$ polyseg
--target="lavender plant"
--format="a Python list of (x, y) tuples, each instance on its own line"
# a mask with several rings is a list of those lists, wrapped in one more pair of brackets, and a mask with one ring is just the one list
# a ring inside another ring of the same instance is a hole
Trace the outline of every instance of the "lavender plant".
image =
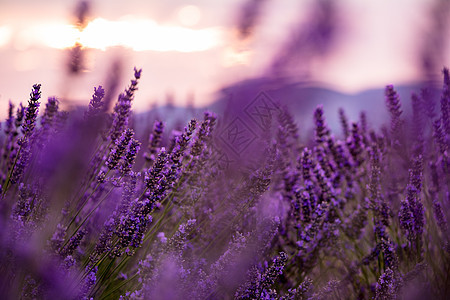
[(215, 126), (220, 117), (207, 111), (201, 119), (192, 119), (182, 131), (167, 136), (166, 123), (156, 120), (141, 152), (140, 131), (130, 125), (131, 107), (142, 71), (135, 68), (132, 83), (119, 95), (113, 111), (109, 113), (103, 86), (97, 86), (85, 110), (60, 111), (58, 98), (50, 97), (40, 118), (40, 84), (33, 85), (27, 107), (9, 105), (7, 119), (2, 125), (0, 176), (1, 186), (0, 209), (0, 293), (4, 299), (353, 299), (448, 299), (450, 293), (449, 192), (449, 70), (444, 68), (444, 84), (440, 99), (440, 112), (430, 114), (425, 93), (412, 95), (413, 115), (411, 121), (403, 114), (401, 100), (393, 85), (386, 86), (386, 108), (391, 117), (389, 129), (370, 128), (365, 112), (356, 122), (349, 120), (343, 109), (338, 110), (343, 132), (335, 135), (326, 123), (326, 107), (320, 106), (313, 111), (315, 132), (311, 139), (302, 139), (291, 115), (284, 109), (266, 132), (263, 155), (253, 157), (252, 165), (242, 171), (219, 168), (213, 151), (217, 151)]

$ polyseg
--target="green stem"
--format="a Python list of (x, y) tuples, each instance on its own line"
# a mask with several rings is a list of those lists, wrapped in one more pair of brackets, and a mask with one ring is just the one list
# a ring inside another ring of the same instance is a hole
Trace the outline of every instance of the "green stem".
[[(138, 272), (131, 277), (126, 280), (118, 285), (113, 289), (109, 290), (109, 291), (106, 295), (102, 295), (100, 299), (107, 299), (107, 297), (111, 295), (118, 290), (133, 280), (138, 276)], [(106, 290), (108, 290), (107, 288)]]
[(23, 146), (20, 146), (16, 156), (13, 164), (11, 167), (11, 169), (7, 178), (7, 179), (2, 187), (2, 192), (1, 199), (3, 199), (6, 194), (7, 190), (9, 186), (10, 180), (16, 164), (18, 160), (22, 147)]

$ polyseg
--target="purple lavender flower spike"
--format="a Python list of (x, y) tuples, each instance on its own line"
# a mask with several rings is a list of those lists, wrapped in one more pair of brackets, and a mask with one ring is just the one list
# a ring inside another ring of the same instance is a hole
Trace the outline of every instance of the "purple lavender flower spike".
[(131, 103), (134, 98), (134, 94), (137, 89), (138, 80), (140, 79), (141, 75), (142, 69), (138, 70), (134, 67), (134, 79), (131, 80), (131, 84), (124, 92), (119, 95), (118, 101), (114, 107), (113, 120), (110, 132), (110, 137), (113, 142), (118, 138), (123, 129), (128, 125), (128, 120), (130, 115), (131, 109)]
[(55, 97), (49, 97), (46, 106), (44, 113), (41, 119), (41, 127), (38, 134), (37, 141), (39, 145), (44, 146), (44, 142), (50, 132), (52, 127), (54, 127), (55, 120), (57, 115), (58, 115), (59, 103), (58, 99)]
[(123, 159), (122, 163), (120, 167), (120, 172), (122, 176), (128, 174), (131, 170), (136, 158), (138, 152), (140, 148), (140, 142), (134, 139), (132, 139), (128, 146), (127, 152), (126, 153)]
[(199, 156), (202, 151), (205, 145), (204, 144), (209, 136), (211, 127), (210, 126), (210, 120), (206, 120), (201, 123), (197, 136), (193, 145), (192, 144), (191, 155), (194, 156)]
[(10, 178), (10, 182), (14, 184), (19, 182), (21, 180), (28, 162), (31, 154), (29, 141), (27, 137), (22, 137), (22, 138), (18, 140), (18, 144), (21, 150), (15, 164)]
[[(181, 135), (176, 137), (175, 144), (170, 154), (169, 159), (172, 163), (170, 167), (167, 172), (166, 176), (170, 183), (174, 183), (177, 179), (181, 171), (182, 162), (185, 152), (189, 145), (193, 134), (197, 124), (197, 120), (192, 119)], [(204, 130), (202, 136), (202, 141), (206, 140), (209, 126), (207, 125), (210, 121), (206, 120), (204, 121), (205, 125)], [(203, 148), (203, 142), (198, 142), (197, 147)]]
[(22, 131), (25, 137), (31, 134), (35, 127), (35, 124), (38, 113), (39, 107), (40, 105), (39, 100), (41, 96), (41, 92), (40, 89), (41, 85), (36, 83), (33, 87), (32, 91), (30, 94), (30, 99), (28, 103), (28, 107), (26, 109), (25, 114), (25, 118), (24, 122), (22, 126)]
[(339, 108), (339, 117), (342, 129), (344, 136), (344, 138), (347, 138), (349, 134), (348, 118), (347, 117), (343, 108)]
[(450, 167), (450, 157), (448, 152), (449, 142), (448, 144), (449, 139), (449, 135), (446, 135), (440, 119), (436, 119), (433, 123), (433, 135), (436, 143), (440, 152), (440, 156), (439, 154), (438, 159), (439, 160), (444, 174), (448, 173), (448, 171)]
[(448, 223), (446, 219), (446, 217), (443, 211), (441, 203), (436, 199), (434, 199), (433, 202), (433, 208), (435, 219), (436, 222), (443, 234), (446, 239), (448, 236)]
[(375, 225), (374, 230), (377, 238), (380, 239), (386, 236), (385, 230), (389, 225), (390, 213), (390, 209), (385, 200), (381, 191), (381, 155), (377, 147), (375, 145), (371, 150), (371, 168), (370, 179), (369, 183), (367, 187), (369, 191), (370, 207), (374, 214), (373, 219)]
[(17, 109), (16, 114), (16, 118), (15, 123), (16, 131), (15, 135), (18, 135), (18, 127), (19, 129), (22, 125), (23, 119), (25, 114), (25, 110), (26, 110), (24, 106), (20, 103), (18, 108)]
[(450, 74), (449, 69), (448, 67), (444, 67), (442, 71), (444, 77), (443, 82), (444, 80), (444, 88), (449, 87), (450, 87)]
[(235, 295), (235, 299), (274, 299), (270, 297), (266, 298), (267, 295), (275, 292), (270, 290), (270, 289), (277, 279), (283, 272), (287, 261), (287, 255), (282, 251), (274, 260), (273, 258), (272, 264), (265, 269), (262, 273), (256, 267), (250, 275), (248, 282), (244, 285), (239, 288)]
[(94, 93), (90, 101), (89, 105), (88, 110), (85, 114), (86, 117), (92, 117), (98, 115), (102, 112), (105, 111), (105, 106), (103, 101), (102, 101), (105, 95), (105, 91), (101, 85), (99, 85), (96, 89), (94, 86)]
[(330, 133), (325, 120), (323, 108), (323, 105), (319, 105), (314, 112), (315, 128), (315, 139), (317, 144), (325, 143), (328, 137), (329, 133)]
[(41, 119), (41, 125), (44, 127), (51, 127), (52, 125), (53, 120), (56, 115), (58, 111), (59, 106), (59, 102), (57, 98), (55, 97), (49, 97), (45, 107), (44, 113)]
[(351, 134), (347, 139), (347, 144), (348, 150), (350, 153), (353, 159), (355, 166), (358, 167), (363, 163), (364, 159), (363, 154), (364, 150), (363, 137), (361, 134), (359, 126), (357, 123), (352, 123)]
[(13, 142), (15, 138), (16, 134), (14, 126), (15, 121), (14, 112), (14, 106), (10, 100), (9, 105), (8, 114), (8, 118), (6, 121), (4, 132), (5, 132), (5, 139), (3, 147), (1, 150), (1, 156), (4, 162), (7, 161), (11, 150), (14, 146)]
[(444, 68), (443, 70), (444, 78), (444, 84), (442, 93), (441, 98), (441, 120), (443, 129), (446, 135), (447, 144), (449, 143), (450, 135), (450, 81), (449, 77), (450, 77), (448, 68)]
[(63, 226), (62, 224), (58, 224), (56, 229), (52, 237), (48, 243), (50, 247), (54, 253), (58, 253), (61, 248), (63, 245), (67, 230), (67, 227)]
[(168, 156), (166, 151), (164, 147), (162, 148), (161, 148), (155, 163), (149, 172), (146, 174), (145, 179), (146, 186), (148, 190), (152, 190), (156, 188), (156, 186), (163, 175), (162, 172), (168, 160)]
[(391, 133), (396, 137), (400, 132), (402, 124), (401, 115), (402, 115), (401, 104), (399, 96), (395, 90), (393, 85), (388, 85), (385, 90), (386, 102), (387, 107), (389, 112), (391, 116)]
[(441, 154), (444, 155), (448, 147), (445, 140), (445, 135), (442, 128), (441, 120), (439, 119), (438, 119), (433, 122), (433, 128), (434, 132), (433, 134), (440, 151)]
[(376, 293), (375, 298), (376, 300), (395, 299), (397, 298), (397, 294), (395, 278), (394, 273), (392, 270), (388, 268), (380, 277), (376, 285)]
[(399, 263), (398, 256), (397, 258), (395, 246), (391, 240), (386, 236), (381, 239), (381, 249), (383, 253), (384, 256), (385, 268), (389, 268), (396, 272), (398, 271)]
[(240, 38), (244, 39), (252, 35), (255, 25), (257, 25), (258, 20), (261, 13), (261, 9), (264, 4), (265, 0), (249, 0), (244, 3), (242, 8), (240, 17), (238, 21), (238, 27)]
[(121, 159), (124, 154), (126, 149), (132, 138), (134, 134), (133, 130), (129, 129), (126, 129), (122, 134), (120, 139), (116, 140), (115, 145), (116, 146), (112, 149), (106, 162), (107, 165), (110, 170), (117, 168)]
[(159, 147), (164, 129), (164, 123), (160, 121), (155, 121), (153, 127), (153, 132), (150, 134), (149, 139), (148, 146), (148, 150), (144, 155), (145, 158), (150, 164), (153, 163), (156, 158), (156, 155), (159, 149), (158, 147)]
[(134, 69), (134, 76), (136, 79), (140, 79), (141, 78), (142, 70), (143, 69), (137, 69), (135, 66)]
[(9, 100), (8, 114), (8, 118), (6, 121), (6, 127), (4, 130), (6, 135), (8, 135), (12, 133), (15, 119), (14, 116), (14, 104), (10, 101)]
[(345, 232), (350, 238), (359, 240), (362, 236), (363, 230), (367, 224), (369, 204), (369, 200), (366, 198), (362, 204), (358, 204), (357, 208), (349, 218), (345, 220), (344, 227)]
[(312, 157), (312, 153), (310, 149), (306, 148), (304, 148), (301, 154), (299, 161), (299, 163), (301, 167), (303, 179), (305, 181), (311, 181), (311, 175), (315, 165), (313, 162)]
[(98, 269), (98, 267), (87, 269), (90, 271), (89, 272), (85, 279), (80, 289), (79, 299), (91, 299), (93, 298), (88, 298), (88, 295), (92, 287), (94, 287), (95, 284), (97, 280), (96, 276)]
[(399, 213), (399, 218), (401, 227), (407, 237), (409, 245), (416, 253), (419, 257), (421, 254), (422, 237), (425, 223), (425, 213), (423, 204), (421, 200), (422, 178), (422, 157), (419, 157), (414, 160), (413, 166), (409, 171), (410, 175), (409, 178), (409, 182), (406, 188), (406, 198), (401, 200), (401, 207)]
[(68, 244), (59, 251), (60, 255), (64, 258), (68, 256), (73, 254), (73, 252), (77, 249), (81, 242), (81, 241), (86, 234), (88, 232), (84, 229), (80, 229), (69, 241)]
[(119, 137), (121, 132), (128, 124), (128, 120), (131, 109), (131, 103), (130, 99), (126, 97), (127, 96), (123, 93), (119, 95), (118, 101), (114, 109), (113, 117), (113, 121), (110, 134), (111, 141), (116, 141)]
[(136, 199), (131, 205), (128, 213), (123, 215), (119, 218), (117, 226), (114, 232), (114, 234), (119, 238), (111, 254), (114, 256), (120, 256), (126, 253), (132, 254), (131, 249), (127, 249), (128, 247), (137, 248), (140, 246), (143, 240), (143, 237), (149, 225), (152, 221), (152, 217), (145, 210), (146, 202)]
[(360, 126), (362, 135), (365, 136), (367, 132), (368, 127), (367, 122), (367, 116), (365, 111), (361, 111), (360, 116)]

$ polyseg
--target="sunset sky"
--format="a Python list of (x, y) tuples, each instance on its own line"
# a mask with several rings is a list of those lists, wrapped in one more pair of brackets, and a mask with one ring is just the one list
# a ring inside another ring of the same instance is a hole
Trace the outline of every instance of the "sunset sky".
[[(267, 0), (263, 8), (259, 25), (251, 39), (244, 42), (236, 39), (236, 23), (239, 11), (245, 1), (241, 0), (144, 1), (140, 0), (116, 1), (92, 0), (87, 22), (82, 30), (75, 26), (74, 11), (78, 1), (62, 1), (0, 0), (0, 111), (5, 112), (9, 98), (16, 103), (27, 100), (32, 83), (42, 83), (43, 98), (53, 95), (74, 100), (89, 100), (94, 86), (105, 83), (112, 68), (113, 61), (120, 60), (122, 70), (121, 83), (124, 88), (133, 73), (133, 66), (143, 68), (143, 76), (134, 106), (139, 110), (147, 109), (154, 103), (163, 104), (168, 94), (173, 96), (175, 104), (185, 104), (187, 98), (194, 98), (195, 105), (205, 105), (215, 99), (214, 92), (236, 81), (261, 76), (284, 41), (288, 40), (295, 25), (307, 19), (312, 0)], [(311, 64), (307, 80), (311, 80), (340, 91), (351, 93), (370, 88), (380, 88), (389, 83), (401, 84), (421, 80), (417, 48), (430, 26), (429, 16), (431, 0), (372, 0), (368, 1), (342, 0), (336, 2), (339, 14), (338, 23), (340, 34), (331, 54)], [(68, 50), (77, 42), (84, 48), (84, 71), (76, 77), (67, 74)], [(442, 64), (450, 65), (450, 55), (446, 55)], [(297, 80), (305, 80), (304, 75), (298, 75)]]

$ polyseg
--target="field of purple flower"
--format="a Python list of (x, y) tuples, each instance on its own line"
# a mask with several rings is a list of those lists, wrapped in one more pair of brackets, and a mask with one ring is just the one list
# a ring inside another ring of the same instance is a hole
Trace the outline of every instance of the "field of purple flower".
[(9, 106), (9, 117), (2, 123), (0, 172), (1, 184), (0, 213), (0, 293), (3, 299), (355, 299), (448, 299), (450, 295), (449, 193), (450, 81), (448, 68), (443, 71), (443, 89), (436, 100), (424, 89), (420, 95), (412, 94), (412, 119), (408, 120), (402, 113), (402, 104), (394, 86), (388, 85), (385, 91), (385, 102), (392, 121), (381, 128), (370, 128), (363, 113), (360, 121), (350, 122), (343, 109), (339, 111), (343, 133), (332, 134), (327, 124), (323, 105), (314, 110), (314, 136), (312, 140), (301, 138), (295, 122), (287, 110), (283, 110), (266, 125), (265, 136), (260, 140), (261, 155), (254, 155), (252, 163), (241, 170), (229, 170), (218, 163), (217, 148), (214, 142), (220, 132), (215, 128), (221, 117), (207, 111), (201, 120), (192, 119), (181, 132), (167, 132), (164, 120), (156, 120), (148, 138), (139, 141), (133, 125), (131, 106), (142, 71), (135, 69), (133, 80), (119, 97), (111, 113), (104, 101), (105, 89), (96, 86), (88, 108), (61, 112), (57, 98), (50, 97), (43, 108), (39, 84), (33, 85), (28, 105)]

